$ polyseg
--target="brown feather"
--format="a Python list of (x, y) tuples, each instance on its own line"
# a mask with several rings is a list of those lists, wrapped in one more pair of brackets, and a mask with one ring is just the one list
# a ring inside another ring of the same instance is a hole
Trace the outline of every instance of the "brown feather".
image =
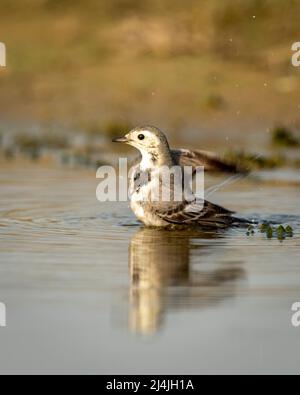
[[(203, 166), (206, 172), (213, 172), (236, 173), (246, 173), (246, 170), (240, 167), (235, 164), (222, 159), (216, 154), (211, 152), (200, 150), (174, 149), (176, 150), (171, 150), (171, 154), (175, 165), (186, 166), (192, 166), (195, 173), (196, 167)], [(141, 155), (132, 161), (131, 166), (135, 166), (139, 164), (141, 160)]]
[(200, 150), (195, 150), (177, 149), (171, 151), (173, 159), (178, 165), (185, 166), (192, 166), (195, 168), (200, 166), (204, 167), (205, 171), (210, 172), (217, 172), (236, 173), (245, 172), (245, 170), (238, 167), (237, 165), (220, 158), (217, 154), (211, 152)]

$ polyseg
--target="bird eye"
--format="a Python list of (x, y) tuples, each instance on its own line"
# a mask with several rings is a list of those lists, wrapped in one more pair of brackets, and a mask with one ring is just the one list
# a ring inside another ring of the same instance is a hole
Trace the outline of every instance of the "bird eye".
[(139, 140), (143, 140), (145, 138), (144, 134), (139, 134), (138, 137)]

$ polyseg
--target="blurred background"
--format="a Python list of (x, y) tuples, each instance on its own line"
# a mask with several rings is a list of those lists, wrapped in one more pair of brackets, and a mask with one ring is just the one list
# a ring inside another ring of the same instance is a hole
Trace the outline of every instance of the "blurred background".
[(299, 144), (300, 116), (300, 69), (291, 64), (293, 42), (300, 41), (299, 19), (300, 2), (296, 0), (190, 0), (186, 1), (174, 0), (84, 0), (1, 0), (0, 25), (0, 40), (7, 46), (7, 68), (0, 68), (0, 123), (4, 156), (11, 157), (22, 151), (35, 159), (47, 150), (64, 151), (63, 160), (67, 162), (74, 155), (77, 162), (93, 166), (112, 158), (105, 156), (112, 136), (123, 134), (132, 126), (140, 124), (155, 124), (167, 133), (173, 145), (179, 144), (195, 148), (207, 148), (235, 158), (246, 160), (254, 153), (267, 151), (270, 156), (254, 166), (273, 166), (287, 164), (284, 155), (268, 151), (270, 146), (293, 147)]
[[(0, 330), (0, 373), (89, 373), (131, 374), (300, 373), (299, 332), (291, 324), (291, 307), (300, 296), (299, 242), (300, 238), (299, 186), (300, 181), (300, 68), (292, 65), (292, 44), (300, 41), (300, 0), (0, 0), (0, 41), (6, 44), (7, 66), (0, 69), (0, 299), (7, 307), (8, 326)], [(231, 228), (223, 232), (169, 232), (143, 228), (125, 202), (100, 202), (96, 200), (96, 168), (103, 164), (115, 164), (120, 156), (135, 156), (137, 150), (110, 142), (113, 137), (123, 135), (138, 124), (152, 124), (165, 131), (172, 147), (210, 150), (253, 171), (246, 175), (207, 174), (205, 183), (214, 187), (208, 199), (264, 226)]]

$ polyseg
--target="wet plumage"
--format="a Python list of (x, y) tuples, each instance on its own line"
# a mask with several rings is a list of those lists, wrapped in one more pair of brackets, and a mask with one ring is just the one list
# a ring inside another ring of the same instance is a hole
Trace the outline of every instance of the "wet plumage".
[(197, 166), (204, 166), (205, 171), (218, 171), (237, 172), (238, 170), (235, 166), (222, 161), (215, 155), (202, 151), (176, 150), (171, 150), (165, 135), (158, 128), (151, 126), (143, 126), (134, 129), (128, 133), (125, 137), (119, 139), (115, 139), (116, 142), (123, 142), (133, 146), (141, 152), (141, 157), (134, 163), (130, 180), (130, 187), (132, 192), (131, 199), (131, 207), (137, 218), (147, 226), (157, 226), (161, 227), (176, 226), (196, 226), (220, 228), (226, 227), (238, 220), (232, 216), (232, 212), (222, 207), (205, 200), (199, 199), (191, 193), (191, 199), (182, 198), (177, 199), (172, 188), (182, 188), (181, 184), (176, 184), (176, 179), (173, 179), (171, 187), (170, 199), (166, 200), (152, 198), (156, 187), (160, 189), (165, 186), (161, 172), (164, 167), (169, 168), (176, 166), (192, 166), (195, 173)]

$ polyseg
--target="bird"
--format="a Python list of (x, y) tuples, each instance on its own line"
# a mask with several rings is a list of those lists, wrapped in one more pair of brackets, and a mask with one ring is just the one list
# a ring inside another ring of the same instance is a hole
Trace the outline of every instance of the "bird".
[[(173, 178), (167, 187), (170, 191), (169, 199), (161, 199), (161, 191), (165, 186), (162, 169), (167, 169), (177, 166), (192, 166), (194, 175), (198, 166), (203, 166), (206, 171), (222, 170), (232, 172), (239, 171), (234, 165), (223, 162), (215, 156), (204, 151), (172, 150), (164, 133), (158, 127), (145, 125), (133, 128), (125, 136), (113, 139), (113, 142), (124, 143), (132, 146), (140, 151), (141, 156), (135, 161), (130, 175), (131, 209), (139, 220), (147, 227), (179, 228), (186, 227), (225, 228), (235, 223), (245, 222), (244, 220), (234, 217), (233, 212), (206, 200), (197, 198), (191, 191), (188, 199), (182, 194), (179, 198), (173, 191), (177, 188), (182, 189), (184, 181)], [(157, 190), (159, 195), (157, 199)]]

